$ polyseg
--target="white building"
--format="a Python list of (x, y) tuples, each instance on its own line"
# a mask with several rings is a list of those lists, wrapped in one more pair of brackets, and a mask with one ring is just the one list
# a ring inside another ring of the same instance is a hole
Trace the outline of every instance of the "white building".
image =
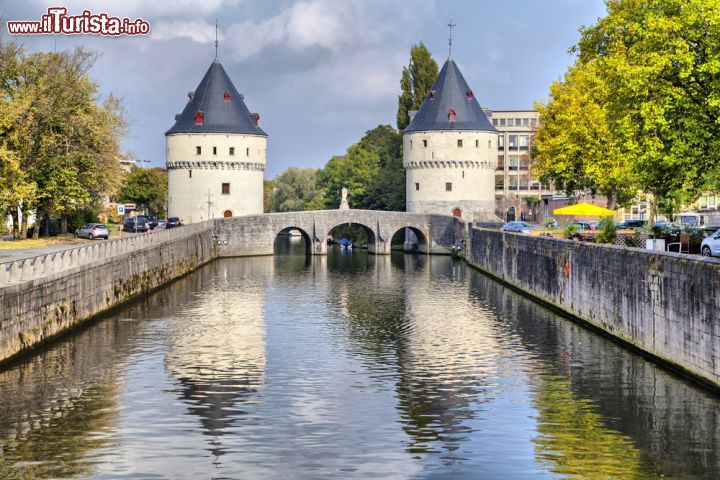
[(453, 60), (448, 58), (418, 111), (411, 113), (411, 121), (403, 134), (403, 161), (406, 172), (407, 212), (418, 213), (451, 214), (469, 221), (499, 220), (495, 214), (495, 172), (497, 164), (498, 133), (491, 123)]
[(186, 224), (211, 218), (263, 213), (263, 175), (266, 164), (267, 135), (259, 126), (259, 115), (249, 111), (245, 104), (243, 95), (239, 94), (221, 64), (216, 58), (195, 91), (188, 94), (188, 102), (172, 128), (166, 132), (166, 154), (169, 183), (168, 217), (180, 217)]

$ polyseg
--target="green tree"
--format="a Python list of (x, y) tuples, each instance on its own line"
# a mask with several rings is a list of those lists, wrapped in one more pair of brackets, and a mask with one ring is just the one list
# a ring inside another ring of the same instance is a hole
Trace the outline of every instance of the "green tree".
[(650, 219), (654, 221), (659, 203), (694, 199), (720, 168), (720, 75), (720, 5), (717, 0), (607, 0), (608, 14), (595, 25), (584, 29), (576, 50), (580, 66), (596, 62), (604, 83), (612, 94), (605, 105), (618, 126), (611, 133), (620, 144), (626, 160), (631, 166), (639, 188), (649, 195), (651, 212)]
[(125, 203), (135, 203), (138, 207), (143, 206), (148, 210), (151, 215), (164, 217), (166, 212), (168, 189), (168, 181), (167, 170), (160, 168), (145, 169), (134, 167), (128, 174), (118, 194), (119, 201)]
[(397, 123), (398, 130), (402, 131), (409, 125), (409, 111), (414, 110), (418, 110), (424, 99), (427, 95), (439, 72), (437, 64), (428, 50), (421, 41), (420, 45), (415, 45), (411, 48), (409, 65), (403, 68), (400, 84), (401, 88), (401, 93), (398, 98)]
[[(61, 217), (61, 232), (67, 232), (67, 216), (75, 209), (89, 206), (114, 193), (121, 177), (120, 161), (120, 142), (127, 129), (121, 104), (117, 98), (110, 96), (101, 104), (97, 103), (99, 86), (89, 78), (89, 72), (97, 56), (83, 49), (61, 52), (26, 54), (13, 44), (0, 44), (0, 87), (3, 91), (0, 108), (3, 113), (10, 112), (0, 128), (0, 142), (7, 151), (11, 151), (28, 183), (36, 188), (26, 189), (26, 193), (33, 193), (32, 197), (24, 197), (14, 208), (22, 208), (24, 221), (31, 210), (35, 210), (38, 218), (56, 216)], [(20, 235), (24, 236), (27, 224), (20, 227)], [(39, 229), (35, 227), (34, 234), (38, 235)]]
[(598, 192), (608, 197), (608, 207), (614, 209), (617, 202), (624, 204), (632, 199), (637, 193), (637, 186), (631, 169), (616, 133), (618, 126), (607, 106), (611, 93), (598, 74), (593, 62), (571, 67), (563, 80), (555, 82), (550, 86), (550, 100), (546, 105), (536, 104), (536, 108), (540, 114), (542, 122), (534, 137), (532, 150), (534, 174), (545, 184), (550, 184), (571, 196), (589, 190), (594, 194)]
[(317, 170), (312, 168), (301, 169), (296, 167), (290, 167), (284, 172), (276, 177), (272, 182), (272, 191), (270, 195), (270, 212), (281, 212), (314, 210), (322, 208), (323, 203), (322, 192), (318, 189), (316, 179)]

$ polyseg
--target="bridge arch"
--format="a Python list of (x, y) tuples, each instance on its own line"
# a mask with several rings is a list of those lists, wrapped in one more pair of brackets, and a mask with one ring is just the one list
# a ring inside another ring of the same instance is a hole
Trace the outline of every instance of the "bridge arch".
[(367, 236), (367, 248), (369, 252), (375, 252), (376, 248), (376, 234), (374, 230), (370, 227), (362, 223), (356, 222), (342, 222), (338, 223), (334, 222), (329, 224), (329, 228), (327, 228), (327, 232), (324, 238), (327, 239), (331, 237), (332, 231), (339, 227), (346, 226), (344, 225), (361, 227)]
[(406, 225), (396, 229), (391, 237), (392, 242), (395, 243), (399, 238), (402, 243), (404, 251), (409, 252), (428, 253), (428, 239), (426, 233), (420, 228), (416, 226)]
[[(311, 254), (311, 238), (305, 229), (296, 226), (292, 226), (287, 226), (275, 231), (273, 238), (273, 253), (278, 253), (278, 241), (281, 237), (286, 236), (289, 238), (301, 238), (305, 246), (304, 248), (306, 256)], [(300, 237), (296, 237), (294, 234), (299, 231), (300, 233)]]

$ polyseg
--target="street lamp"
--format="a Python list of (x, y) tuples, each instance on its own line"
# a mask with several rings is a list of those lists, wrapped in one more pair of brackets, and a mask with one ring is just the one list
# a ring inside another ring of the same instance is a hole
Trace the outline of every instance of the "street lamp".
[(135, 160), (137, 161), (135, 162), (140, 164), (140, 168), (145, 168), (143, 164), (147, 164), (152, 162), (149, 160), (137, 159), (139, 160)]

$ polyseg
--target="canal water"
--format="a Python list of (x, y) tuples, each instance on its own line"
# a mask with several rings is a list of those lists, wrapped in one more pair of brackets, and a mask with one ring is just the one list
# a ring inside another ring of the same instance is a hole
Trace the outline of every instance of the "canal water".
[(362, 251), (331, 251), (327, 257), (305, 258), (301, 243), (283, 237), (276, 257), (221, 259), (131, 305), (61, 339), (40, 352), (0, 372), (0, 478), (218, 478), (450, 478), (525, 479), (548, 478), (720, 478), (720, 398), (705, 391), (532, 302), (448, 257), (396, 254), (379, 258)]

